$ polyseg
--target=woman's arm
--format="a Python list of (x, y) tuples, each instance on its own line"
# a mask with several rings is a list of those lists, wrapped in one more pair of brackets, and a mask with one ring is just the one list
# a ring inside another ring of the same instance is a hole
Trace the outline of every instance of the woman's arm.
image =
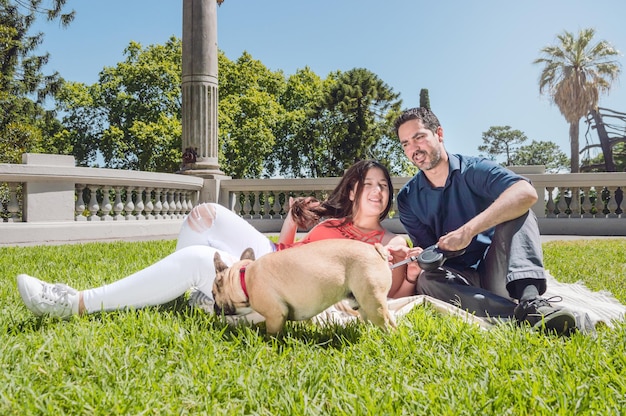
[(291, 244), (295, 242), (295, 238), (297, 231), (297, 225), (291, 214), (291, 210), (289, 210), (283, 223), (279, 236), (278, 243)]
[[(319, 220), (319, 217), (310, 210), (319, 206), (321, 204), (313, 197), (299, 197), (295, 199), (293, 197), (289, 197), (289, 210), (283, 223), (279, 236), (278, 243), (289, 244), (294, 244), (296, 235), (299, 226), (305, 229), (313, 227)], [(301, 214), (294, 216), (294, 210)]]

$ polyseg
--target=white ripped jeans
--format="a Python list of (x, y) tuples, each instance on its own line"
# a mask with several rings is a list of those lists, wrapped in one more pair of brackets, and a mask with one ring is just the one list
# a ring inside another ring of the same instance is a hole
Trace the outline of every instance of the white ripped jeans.
[(212, 299), (212, 287), (215, 276), (214, 259), (215, 252), (219, 252), (224, 262), (229, 265), (235, 262), (246, 248), (252, 247), (257, 258), (274, 250), (274, 244), (265, 236), (240, 217), (226, 208), (217, 204), (209, 203), (196, 206), (184, 221), (180, 231), (175, 252), (146, 268), (110, 284), (82, 291), (84, 305), (87, 313), (117, 310), (129, 307), (138, 308), (163, 304), (178, 298), (190, 289), (196, 288)]

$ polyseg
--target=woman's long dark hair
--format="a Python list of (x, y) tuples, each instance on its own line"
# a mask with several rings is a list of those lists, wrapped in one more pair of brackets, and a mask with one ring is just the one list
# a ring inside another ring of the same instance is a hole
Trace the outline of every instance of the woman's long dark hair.
[[(380, 214), (379, 218), (380, 222), (386, 218), (391, 208), (393, 200), (393, 188), (388, 170), (385, 166), (374, 160), (362, 160), (352, 165), (345, 173), (337, 186), (325, 201), (321, 202), (319, 206), (315, 207), (308, 206), (312, 199), (298, 198), (292, 206), (292, 214), (297, 223), (301, 226), (307, 226), (323, 217), (332, 218), (345, 218), (342, 224), (352, 221), (354, 214), (358, 213), (360, 199), (363, 189), (363, 185), (368, 171), (373, 168), (378, 168), (383, 172), (389, 189), (389, 196), (385, 210)], [(350, 191), (356, 189), (354, 202), (350, 200)]]

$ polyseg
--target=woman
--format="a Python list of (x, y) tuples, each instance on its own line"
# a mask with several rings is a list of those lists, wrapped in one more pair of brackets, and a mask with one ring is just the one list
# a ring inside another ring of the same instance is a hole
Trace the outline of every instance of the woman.
[[(209, 203), (196, 206), (184, 221), (178, 239), (176, 251), (158, 262), (134, 274), (110, 284), (82, 291), (78, 291), (63, 284), (50, 284), (24, 274), (17, 276), (19, 292), (25, 304), (34, 314), (67, 318), (72, 315), (150, 306), (166, 303), (193, 289), (191, 301), (206, 310), (212, 307), (212, 287), (216, 272), (212, 261), (217, 250), (226, 264), (233, 264), (247, 247), (253, 248), (257, 258), (268, 253), (315, 241), (331, 238), (350, 238), (373, 244), (379, 242), (388, 247), (392, 263), (406, 258), (407, 244), (405, 238), (386, 231), (381, 224), (391, 206), (393, 191), (388, 170), (376, 161), (360, 161), (348, 169), (338, 185), (326, 201), (320, 203), (313, 198), (300, 198), (290, 201), (290, 210), (280, 232), (278, 245), (274, 243), (244, 220), (223, 206)], [(414, 295), (414, 284), (406, 280), (406, 266), (393, 269), (393, 282), (388, 296), (399, 297)], [(317, 223), (301, 241), (295, 242), (298, 227), (307, 228)], [(328, 218), (319, 222), (322, 217)]]

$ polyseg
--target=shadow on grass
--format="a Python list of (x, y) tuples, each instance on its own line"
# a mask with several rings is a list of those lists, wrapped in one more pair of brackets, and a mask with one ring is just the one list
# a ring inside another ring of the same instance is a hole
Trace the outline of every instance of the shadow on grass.
[(323, 326), (316, 325), (309, 321), (290, 321), (286, 323), (283, 332), (275, 336), (268, 334), (264, 322), (256, 323), (239, 322), (234, 324), (226, 321), (223, 317), (212, 315), (206, 322), (207, 330), (218, 332), (222, 340), (228, 342), (241, 342), (243, 338), (251, 342), (262, 342), (276, 347), (279, 352), (296, 344), (324, 348), (343, 349), (359, 342), (363, 334), (364, 329), (363, 324), (355, 323), (350, 323), (346, 325), (330, 324)]
[(116, 314), (140, 314), (150, 310), (179, 317), (194, 323), (201, 329), (215, 332), (224, 342), (268, 343), (281, 350), (286, 347), (296, 344), (325, 348), (342, 349), (359, 342), (366, 328), (363, 323), (351, 322), (345, 325), (329, 324), (322, 326), (316, 325), (309, 321), (287, 322), (282, 333), (276, 336), (272, 336), (267, 333), (263, 322), (257, 324), (244, 322), (228, 323), (223, 317), (208, 313), (189, 305), (188, 300), (184, 295), (165, 304), (137, 309), (128, 309), (110, 312), (99, 312), (90, 314), (86, 317), (73, 317), (68, 320), (63, 320), (56, 318), (32, 316), (22, 321), (14, 320), (6, 324), (7, 335), (14, 335), (37, 332), (59, 325), (70, 323), (74, 319), (85, 319), (101, 323), (110, 319)]

